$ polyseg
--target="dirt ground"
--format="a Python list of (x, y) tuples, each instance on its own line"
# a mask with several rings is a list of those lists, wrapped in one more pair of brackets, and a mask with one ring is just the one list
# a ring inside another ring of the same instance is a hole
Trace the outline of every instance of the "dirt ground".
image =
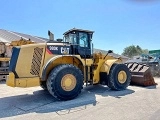
[(111, 91), (108, 87), (99, 85), (95, 86), (91, 86), (84, 88), (82, 92), (76, 99), (68, 101), (58, 101), (53, 98), (48, 92), (43, 90), (39, 87), (25, 88), (12, 88), (5, 85), (5, 82), (0, 82), (0, 119), (5, 120), (23, 120), (21, 119), (29, 120), (33, 119), (42, 120), (46, 119), (49, 120), (76, 120), (74, 119), (83, 120), (87, 120), (91, 119), (96, 120), (140, 120), (160, 120), (160, 78), (155, 78), (155, 80), (158, 84), (157, 86), (143, 87), (133, 86), (129, 86), (127, 90), (121, 91)]

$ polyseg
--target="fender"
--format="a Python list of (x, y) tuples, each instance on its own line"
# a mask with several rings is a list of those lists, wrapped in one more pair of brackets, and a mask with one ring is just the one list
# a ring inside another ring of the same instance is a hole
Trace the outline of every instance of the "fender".
[(121, 59), (112, 59), (110, 60), (106, 60), (103, 64), (100, 69), (100, 72), (106, 72), (108, 76), (109, 74), (110, 69), (114, 63), (122, 63)]
[[(52, 64), (54, 61), (60, 58), (65, 57), (70, 57), (78, 59), (80, 63), (84, 66), (84, 64), (78, 56), (70, 55), (57, 55), (59, 56), (55, 56), (50, 59), (43, 68), (41, 81), (46, 81), (47, 76), (49, 72), (48, 69)], [(53, 68), (52, 67), (52, 69), (53, 69)]]

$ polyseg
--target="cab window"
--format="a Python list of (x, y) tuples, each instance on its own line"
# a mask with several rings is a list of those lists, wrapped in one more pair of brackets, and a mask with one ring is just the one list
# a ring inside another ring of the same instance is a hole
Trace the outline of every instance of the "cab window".
[(87, 33), (79, 33), (79, 43), (81, 47), (89, 47), (88, 41), (88, 37)]
[(71, 34), (71, 33), (65, 36), (65, 41), (70, 43), (71, 44), (77, 44), (76, 38), (76, 34)]

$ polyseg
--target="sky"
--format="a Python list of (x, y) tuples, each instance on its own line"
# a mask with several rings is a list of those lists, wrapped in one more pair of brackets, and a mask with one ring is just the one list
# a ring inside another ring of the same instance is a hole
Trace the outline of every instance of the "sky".
[(139, 45), (142, 49), (155, 50), (160, 49), (160, 0), (0, 0), (0, 29), (3, 29), (32, 35), (37, 36), (48, 38), (48, 30), (52, 31), (55, 35), (55, 39), (59, 38), (63, 38), (63, 33), (68, 30), (73, 28), (77, 28), (95, 31), (93, 38), (94, 49), (95, 48), (106, 50), (112, 50), (116, 53), (121, 54), (125, 47), (132, 45)]

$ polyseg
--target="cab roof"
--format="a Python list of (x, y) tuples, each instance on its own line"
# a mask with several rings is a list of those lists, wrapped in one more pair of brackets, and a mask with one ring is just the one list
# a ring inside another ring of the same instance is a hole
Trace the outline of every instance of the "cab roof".
[(71, 29), (65, 32), (63, 35), (67, 35), (66, 34), (78, 31), (79, 32), (85, 32), (93, 34), (95, 32), (93, 31), (80, 29), (74, 28), (72, 29)]

